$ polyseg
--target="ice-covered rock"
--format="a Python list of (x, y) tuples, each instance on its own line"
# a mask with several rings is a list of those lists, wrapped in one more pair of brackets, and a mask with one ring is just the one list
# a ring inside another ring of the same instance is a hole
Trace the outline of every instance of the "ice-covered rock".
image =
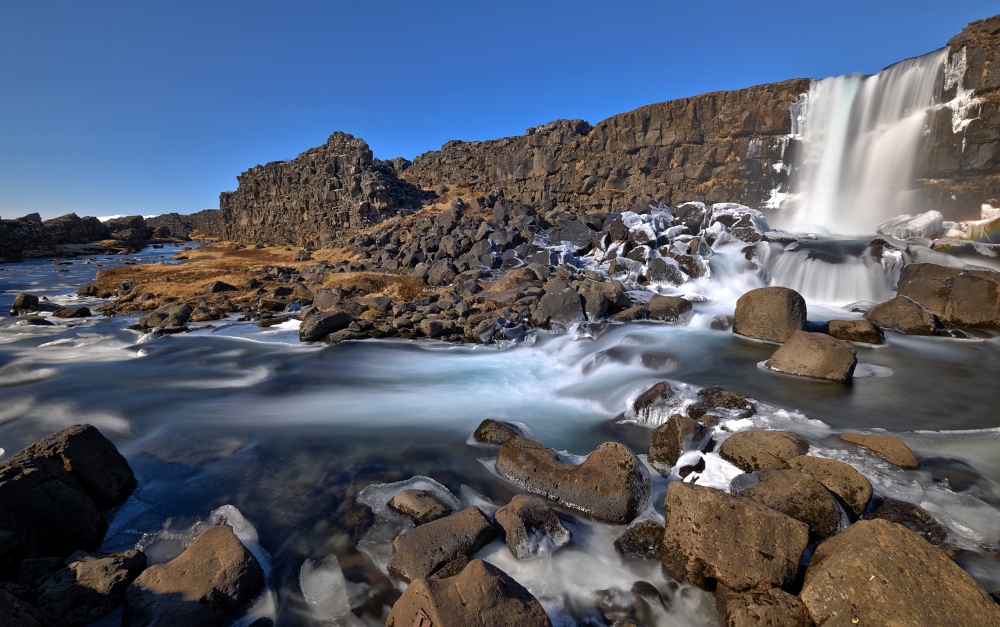
[(932, 210), (915, 216), (908, 214), (900, 215), (880, 223), (876, 229), (877, 233), (903, 240), (915, 238), (935, 239), (945, 233), (943, 216), (940, 212)]

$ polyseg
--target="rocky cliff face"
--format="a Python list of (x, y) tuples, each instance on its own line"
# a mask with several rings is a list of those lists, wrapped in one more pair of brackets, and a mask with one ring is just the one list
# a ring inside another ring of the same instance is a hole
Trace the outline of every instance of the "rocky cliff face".
[(235, 192), (224, 192), (220, 197), (222, 227), (220, 236), (230, 240), (269, 244), (290, 243), (306, 246), (319, 246), (350, 230), (356, 230), (381, 221), (402, 209), (419, 207), (426, 194), (396, 176), (395, 164), (375, 160), (368, 145), (362, 140), (338, 131), (324, 145), (307, 151), (289, 162), (274, 162), (248, 170), (238, 177), (239, 187)]
[(69, 214), (50, 220), (42, 221), (39, 214), (36, 213), (12, 220), (0, 220), (0, 260), (17, 260), (34, 250), (63, 245), (87, 243), (112, 238), (112, 231), (109, 226), (92, 217), (81, 218), (74, 214)]
[[(954, 107), (941, 108), (934, 112), (928, 144), (920, 169), (924, 203), (927, 208), (942, 209), (946, 215), (960, 219), (979, 219), (982, 204), (987, 203), (1000, 208), (1000, 90), (1000, 15), (971, 24), (949, 42), (949, 70), (945, 78), (943, 101), (954, 102)], [(963, 105), (967, 107), (965, 117), (972, 120), (961, 129), (961, 116), (956, 117), (954, 109)], [(948, 75), (961, 76), (961, 81), (950, 80)]]
[(162, 235), (183, 238), (199, 234), (210, 237), (220, 237), (223, 229), (222, 213), (216, 209), (208, 209), (190, 214), (170, 213), (144, 219), (146, 224), (156, 232)]
[(651, 105), (609, 118), (592, 127), (581, 120), (559, 121), (528, 130), (524, 136), (481, 142), (449, 142), (439, 151), (422, 154), (402, 176), (425, 189), (441, 183), (485, 191), (502, 186), (506, 198), (548, 210), (557, 209), (579, 214), (598, 213), (650, 202), (680, 203), (685, 201), (738, 202), (752, 206), (762, 206), (774, 188), (788, 178), (781, 166), (787, 158), (787, 137), (791, 130), (789, 107), (808, 87), (809, 81), (802, 79), (729, 92), (719, 92)]

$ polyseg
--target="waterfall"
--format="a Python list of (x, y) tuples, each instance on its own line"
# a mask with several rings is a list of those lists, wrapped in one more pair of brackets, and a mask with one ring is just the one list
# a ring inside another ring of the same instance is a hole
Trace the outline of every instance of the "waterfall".
[(944, 78), (947, 48), (904, 61), (871, 76), (858, 74), (813, 81), (796, 125), (802, 144), (790, 182), (792, 208), (776, 218), (783, 228), (798, 230), (817, 227), (836, 233), (872, 233), (882, 220), (904, 213), (918, 213), (920, 208), (912, 207), (907, 192), (914, 187), (915, 172), (927, 126), (927, 111), (937, 103)]

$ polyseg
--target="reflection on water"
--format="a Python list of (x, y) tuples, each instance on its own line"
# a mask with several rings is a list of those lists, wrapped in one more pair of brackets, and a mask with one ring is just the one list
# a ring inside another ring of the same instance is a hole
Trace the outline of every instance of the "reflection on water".
[[(269, 592), (254, 611), (277, 616), (280, 624), (321, 624), (339, 600), (373, 599), (366, 622), (378, 625), (380, 612), (399, 592), (357, 544), (380, 541), (369, 511), (356, 501), (368, 485), (403, 481), (419, 474), (434, 479), (467, 504), (475, 496), (502, 504), (516, 492), (483, 464), (495, 453), (466, 443), (475, 426), (487, 416), (526, 423), (536, 438), (557, 449), (583, 455), (611, 437), (644, 452), (650, 429), (613, 423), (630, 397), (661, 379), (698, 386), (720, 385), (766, 403), (754, 425), (795, 429), (813, 441), (819, 454), (850, 460), (872, 479), (878, 492), (922, 504), (942, 520), (955, 542), (970, 549), (1000, 545), (998, 416), (993, 391), (1000, 369), (995, 339), (970, 341), (892, 336), (887, 347), (859, 348), (859, 359), (875, 374), (845, 386), (784, 377), (757, 367), (775, 348), (708, 328), (713, 314), (732, 311), (733, 301), (699, 302), (695, 318), (685, 327), (648, 323), (613, 325), (596, 340), (542, 334), (534, 346), (509, 349), (395, 341), (364, 341), (329, 347), (300, 345), (293, 329), (259, 329), (253, 324), (219, 320), (187, 335), (145, 336), (124, 329), (133, 318), (56, 321), (56, 327), (14, 327), (10, 318), (0, 320), (0, 448), (11, 452), (68, 424), (91, 421), (117, 443), (137, 473), (141, 487), (114, 518), (105, 548), (146, 547), (154, 562), (170, 559), (210, 516), (244, 517), (270, 561)], [(629, 588), (635, 579), (664, 583), (658, 569), (620, 563), (609, 544), (622, 530), (567, 514), (576, 545), (537, 562), (515, 564), (499, 543), (482, 553), (541, 594), (551, 615), (577, 620), (592, 618), (592, 589)], [(837, 444), (833, 433), (858, 428), (881, 428), (900, 435), (922, 456), (947, 460), (908, 476)], [(62, 302), (95, 271), (77, 269), (73, 285), (43, 264), (4, 267), (0, 281), (6, 300), (26, 289)], [(711, 624), (711, 609), (704, 594), (682, 587), (672, 611), (656, 618), (657, 624)], [(588, 568), (578, 561), (589, 555), (600, 563), (587, 585), (554, 585)], [(969, 568), (983, 583), (998, 580), (996, 562), (983, 557)], [(335, 563), (346, 579), (336, 595), (316, 597), (315, 581), (338, 581)], [(814, 312), (820, 317), (857, 315), (830, 309)], [(309, 603), (301, 593), (303, 585), (313, 594)]]

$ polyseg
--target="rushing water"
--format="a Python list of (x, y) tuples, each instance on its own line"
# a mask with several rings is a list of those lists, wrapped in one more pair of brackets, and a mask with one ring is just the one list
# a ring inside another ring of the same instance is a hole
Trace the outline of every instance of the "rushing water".
[[(693, 394), (699, 386), (720, 385), (761, 401), (760, 416), (728, 426), (790, 428), (810, 438), (816, 454), (847, 460), (868, 475), (879, 493), (917, 503), (932, 512), (949, 530), (950, 541), (971, 550), (964, 564), (988, 589), (1000, 586), (1000, 570), (990, 552), (1000, 547), (1000, 421), (993, 390), (1000, 373), (997, 339), (958, 340), (893, 336), (886, 347), (859, 349), (859, 378), (847, 386), (784, 377), (758, 367), (775, 348), (710, 329), (712, 316), (731, 312), (742, 291), (763, 284), (759, 274), (740, 270), (740, 247), (713, 256), (713, 278), (683, 286), (697, 301), (695, 316), (687, 326), (647, 323), (615, 324), (594, 340), (542, 333), (534, 344), (508, 349), (400, 341), (362, 341), (330, 346), (300, 345), (294, 325), (262, 330), (251, 323), (221, 320), (182, 335), (142, 335), (124, 328), (135, 321), (127, 317), (56, 320), (52, 327), (16, 327), (14, 317), (0, 320), (0, 446), (9, 453), (63, 426), (92, 422), (117, 443), (139, 476), (139, 489), (113, 517), (105, 549), (144, 548), (154, 563), (172, 558), (206, 522), (228, 521), (260, 558), (268, 572), (268, 590), (255, 604), (251, 616), (271, 615), (281, 624), (357, 624), (344, 605), (383, 589), (392, 591), (383, 573), (392, 537), (407, 525), (392, 515), (361, 534), (359, 497), (383, 501), (398, 485), (360, 494), (365, 486), (414, 480), (449, 491), (459, 502), (492, 509), (518, 491), (490, 471), (495, 451), (468, 444), (470, 434), (482, 419), (492, 417), (525, 423), (537, 439), (569, 455), (583, 455), (610, 438), (644, 453), (652, 427), (617, 422), (631, 396), (664, 378)], [(626, 599), (633, 581), (645, 580), (669, 589), (658, 567), (621, 561), (610, 545), (623, 529), (567, 513), (573, 544), (534, 561), (517, 562), (499, 541), (480, 552), (527, 586), (558, 622), (603, 624), (594, 607), (598, 590), (618, 590)], [(109, 259), (58, 267), (41, 260), (0, 267), (0, 302), (9, 303), (18, 291), (30, 291), (60, 303), (96, 304), (69, 295)], [(836, 443), (835, 434), (848, 429), (883, 429), (902, 438), (926, 461), (922, 470), (903, 472)], [(665, 625), (715, 624), (710, 596), (684, 586), (673, 592), (670, 610), (658, 611), (653, 622)], [(835, 305), (812, 306), (811, 320), (859, 316)], [(666, 480), (656, 478), (648, 516), (660, 517)], [(718, 476), (705, 475), (706, 483), (724, 483), (726, 468), (717, 461)], [(152, 262), (171, 252), (152, 250), (138, 256)]]

